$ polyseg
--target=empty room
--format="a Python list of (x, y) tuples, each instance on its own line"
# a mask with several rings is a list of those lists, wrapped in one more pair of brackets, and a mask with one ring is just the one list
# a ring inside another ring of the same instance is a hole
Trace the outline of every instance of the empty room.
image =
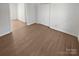
[(79, 26), (78, 28), (79, 24), (79, 3), (0, 3), (0, 56), (79, 56)]

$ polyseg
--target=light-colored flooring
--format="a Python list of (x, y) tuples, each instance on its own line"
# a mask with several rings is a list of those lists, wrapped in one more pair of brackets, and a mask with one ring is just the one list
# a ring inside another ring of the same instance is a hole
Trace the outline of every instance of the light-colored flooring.
[[(53, 55), (57, 56), (64, 55), (69, 55), (67, 56), (72, 55), (79, 55), (78, 52), (79, 52), (78, 49), (79, 45), (78, 47), (78, 41), (76, 37), (66, 34), (62, 32), (57, 31), (53, 29), (49, 28), (46, 26), (39, 24), (33, 24), (29, 26), (26, 25), (21, 27), (17, 30), (16, 30), (9, 34), (2, 37), (0, 37), (0, 55), (15, 55), (20, 56), (18, 55), (25, 56), (55, 56)], [(15, 22), (15, 26), (19, 23)], [(21, 26), (20, 24), (19, 26)]]
[(25, 26), (25, 23), (21, 21), (17, 20), (19, 19), (17, 19), (11, 20), (11, 24), (10, 22), (11, 26), (11, 30), (14, 31), (19, 29), (24, 26)]

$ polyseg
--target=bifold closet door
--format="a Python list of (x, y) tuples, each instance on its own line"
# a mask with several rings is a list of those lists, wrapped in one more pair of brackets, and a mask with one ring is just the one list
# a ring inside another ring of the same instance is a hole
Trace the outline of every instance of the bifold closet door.
[(42, 4), (38, 4), (37, 11), (37, 17), (38, 23), (48, 26), (49, 26), (49, 4), (43, 3), (44, 4), (40, 3)]

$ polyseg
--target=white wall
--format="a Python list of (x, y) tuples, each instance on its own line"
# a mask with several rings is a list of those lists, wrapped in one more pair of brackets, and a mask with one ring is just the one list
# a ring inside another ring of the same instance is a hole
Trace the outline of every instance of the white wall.
[(10, 32), (10, 19), (9, 8), (9, 4), (5, 3), (0, 3), (0, 36), (4, 35)]
[(56, 3), (58, 4), (51, 4), (51, 17), (50, 22), (53, 22), (51, 23), (52, 27), (52, 28), (59, 29), (57, 30), (63, 31), (70, 34), (77, 36), (78, 36), (79, 27), (78, 29), (79, 22), (78, 24), (79, 20), (79, 4), (60, 4)]
[(18, 3), (17, 6), (17, 18), (21, 21), (25, 22), (25, 4), (23, 3)]
[(36, 22), (36, 4), (34, 3), (29, 3), (25, 4), (25, 9), (26, 19), (25, 17), (26, 21), (27, 25), (28, 25), (32, 24)]
[(49, 23), (49, 17), (50, 17), (49, 13), (49, 9), (50, 5), (46, 3), (44, 3), (40, 4), (42, 3), (38, 4), (37, 9), (37, 22), (44, 25), (49, 26), (50, 26)]
[(9, 4), (10, 8), (10, 19), (13, 20), (17, 19), (17, 3), (11, 3)]

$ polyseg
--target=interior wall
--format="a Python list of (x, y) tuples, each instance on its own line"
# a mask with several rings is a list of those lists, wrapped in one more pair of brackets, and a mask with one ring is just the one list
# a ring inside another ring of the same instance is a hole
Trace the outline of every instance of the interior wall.
[(70, 3), (72, 4), (62, 3), (58, 3), (60, 4), (57, 3), (55, 4), (51, 4), (51, 17), (50, 22), (53, 22), (51, 24), (53, 29), (54, 27), (59, 30), (62, 31), (66, 32), (73, 35), (78, 36), (78, 35), (79, 27), (78, 29), (79, 22), (78, 24), (79, 20), (79, 4), (77, 4), (73, 3), (75, 4)]
[(10, 32), (10, 15), (9, 10), (10, 12), (9, 8), (9, 4), (7, 3), (0, 3), (0, 36), (4, 35)]
[(50, 18), (49, 11), (50, 4), (46, 3), (41, 3), (37, 5), (37, 22), (44, 25), (49, 26), (50, 26), (49, 23), (49, 18), (50, 20), (49, 16)]
[[(66, 3), (53, 3), (51, 4), (47, 4), (48, 6), (49, 5), (47, 9), (46, 4), (37, 5), (39, 6), (37, 6), (38, 10), (37, 14), (38, 12), (37, 19), (40, 24), (46, 25), (52, 28), (53, 29), (61, 31), (75, 36), (78, 36), (79, 29), (78, 25), (79, 25), (78, 21), (79, 22), (78, 18), (79, 20), (79, 4), (75, 3), (77, 4), (73, 3), (75, 4), (70, 3), (72, 4), (68, 3), (70, 4)], [(46, 20), (47, 19), (49, 20)], [(50, 23), (47, 23), (48, 22)]]
[(34, 3), (26, 3), (25, 6), (25, 13), (26, 19), (25, 17), (27, 24), (28, 25), (35, 23), (36, 23), (36, 4)]
[(13, 20), (17, 19), (17, 3), (11, 3), (9, 4), (10, 8), (10, 19)]
[(23, 22), (25, 22), (25, 7), (24, 3), (12, 3), (8, 4), (10, 5), (10, 19), (13, 20), (17, 20), (17, 19)]
[(25, 22), (25, 4), (23, 3), (18, 3), (17, 6), (17, 18), (21, 21)]

